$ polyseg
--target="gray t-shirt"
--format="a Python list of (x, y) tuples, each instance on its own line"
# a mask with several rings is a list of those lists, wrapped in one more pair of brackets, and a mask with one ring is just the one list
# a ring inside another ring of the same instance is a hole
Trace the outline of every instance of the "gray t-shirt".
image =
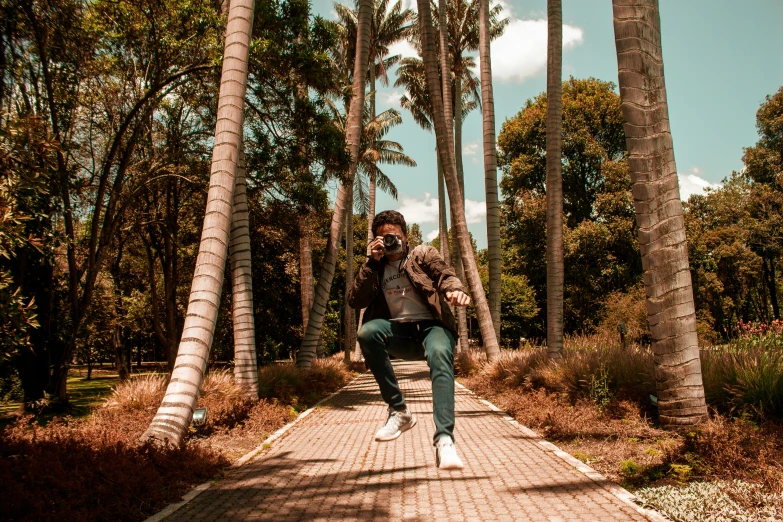
[(399, 322), (410, 322), (426, 320), (432, 320), (433, 316), (423, 300), (418, 294), (404, 271), (400, 271), (397, 263), (387, 263), (385, 267), (381, 287), (386, 299), (391, 315), (391, 320)]

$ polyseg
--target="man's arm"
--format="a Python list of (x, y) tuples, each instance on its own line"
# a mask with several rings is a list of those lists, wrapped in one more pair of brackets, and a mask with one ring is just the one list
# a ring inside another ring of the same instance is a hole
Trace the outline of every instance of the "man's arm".
[(446, 264), (435, 247), (428, 247), (421, 263), (422, 268), (433, 281), (437, 290), (444, 295), (457, 291), (467, 293), (453, 268)]
[(382, 262), (369, 257), (367, 261), (362, 265), (347, 295), (349, 306), (355, 309), (359, 309), (368, 307), (372, 301), (375, 282), (377, 281), (378, 273), (382, 266)]

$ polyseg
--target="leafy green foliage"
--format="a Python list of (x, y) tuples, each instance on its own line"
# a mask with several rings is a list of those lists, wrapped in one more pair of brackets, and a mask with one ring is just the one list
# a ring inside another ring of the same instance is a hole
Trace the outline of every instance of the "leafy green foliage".
[[(624, 292), (637, 282), (641, 274), (641, 258), (637, 244), (630, 176), (624, 156), (625, 144), (619, 98), (612, 83), (593, 79), (579, 80), (573, 78), (563, 83), (563, 166), (565, 274), (565, 327), (568, 332), (589, 331), (601, 321), (602, 308), (596, 305), (612, 292)], [(503, 207), (505, 216), (504, 271), (525, 276), (535, 292), (539, 316), (535, 324), (534, 335), (542, 335), (546, 305), (546, 268), (545, 138), (546, 94), (542, 94), (528, 101), (520, 113), (504, 123), (498, 142), (501, 152)]]

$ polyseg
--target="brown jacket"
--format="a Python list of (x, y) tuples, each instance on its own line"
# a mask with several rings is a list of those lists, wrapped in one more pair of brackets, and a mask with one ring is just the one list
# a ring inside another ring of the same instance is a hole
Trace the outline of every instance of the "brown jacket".
[[(411, 250), (403, 263), (402, 268), (421, 298), (427, 305), (434, 318), (442, 323), (457, 339), (458, 331), (454, 316), (445, 298), (446, 292), (458, 290), (465, 291), (453, 268), (447, 265), (433, 246), (420, 245)], [(348, 293), (348, 304), (355, 309), (366, 308), (363, 321), (367, 321), (378, 318), (391, 319), (389, 309), (384, 294), (380, 290), (381, 278), (387, 261), (385, 257), (378, 262), (371, 258), (363, 264)]]

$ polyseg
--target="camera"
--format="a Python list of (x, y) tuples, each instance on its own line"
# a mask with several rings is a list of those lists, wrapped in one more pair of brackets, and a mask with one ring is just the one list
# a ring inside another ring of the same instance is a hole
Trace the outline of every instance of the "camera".
[(383, 237), (383, 243), (385, 251), (385, 254), (396, 254), (402, 252), (402, 243), (400, 239), (394, 234), (385, 234)]

